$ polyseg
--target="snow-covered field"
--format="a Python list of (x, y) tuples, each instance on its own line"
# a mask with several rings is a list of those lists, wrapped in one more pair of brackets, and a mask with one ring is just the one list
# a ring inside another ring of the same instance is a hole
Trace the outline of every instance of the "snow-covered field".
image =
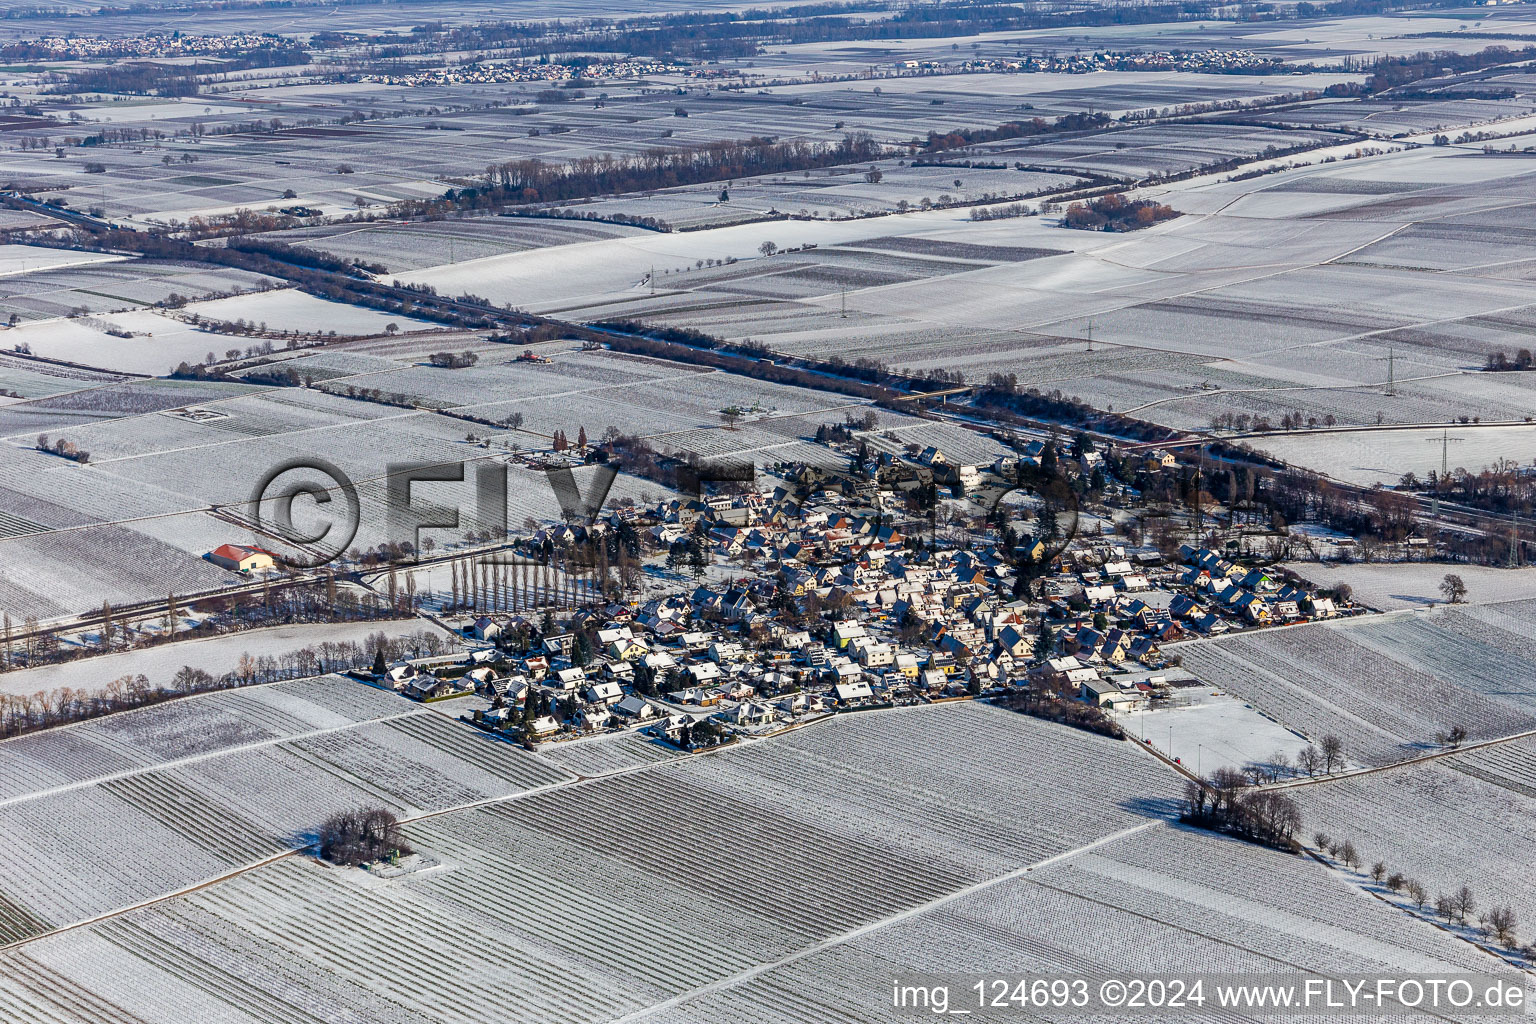
[(1338, 841), (1351, 840), (1359, 850), (1366, 866), (1380, 859), (1392, 869), (1422, 881), (1433, 897), (1469, 884), (1483, 909), (1504, 904), (1512, 905), (1521, 921), (1536, 919), (1536, 890), (1528, 882), (1529, 851), (1536, 847), (1536, 793), (1521, 792), (1474, 777), (1461, 770), (1467, 761), (1497, 756), (1532, 764), (1536, 749), (1527, 741), (1399, 770), (1305, 786), (1287, 792), (1299, 802), (1309, 831), (1323, 831)]
[(405, 815), (511, 794), (569, 779), (569, 772), (397, 696), (342, 677), (319, 677), (191, 697), (0, 743), (0, 865), (0, 931), (11, 938), (95, 916), (179, 890), (309, 842), (316, 826), (335, 810), (380, 804)]
[(0, 244), (0, 277), (42, 270), (120, 261), (127, 257), (106, 254), (81, 252), (44, 247), (13, 244)]
[[(264, 993), (291, 1005), (346, 1005), (366, 1019), (393, 1019), (394, 1010), (448, 1021), (503, 1021), (509, 1005), (528, 1020), (604, 1021), (766, 964), (1040, 861), (1148, 824), (1172, 803), (1178, 778), (1132, 744), (1111, 741), (981, 705), (963, 704), (849, 716), (706, 757), (660, 761), (624, 775), (546, 790), (411, 825), (409, 839), (445, 867), (391, 881), (291, 858), (113, 920), (28, 944), (27, 950), (79, 987), (158, 1019), (171, 1001), (196, 1007), (260, 971)], [(360, 779), (381, 770), (356, 729), (277, 744)], [(364, 727), (370, 735), (434, 722), (531, 769), (543, 758), (531, 758), (420, 709), (386, 727)], [(14, 957), (0, 957), (0, 1009), (16, 998)], [(392, 762), (376, 784), (398, 790), (402, 770)], [(128, 970), (128, 954), (152, 946), (158, 955)], [(185, 851), (161, 847), (157, 861), (174, 865)], [(267, 775), (247, 775), (246, 794)], [(438, 799), (452, 799), (452, 788), (437, 784)], [(494, 989), (496, 999), (459, 997)], [(13, 853), (30, 878), (27, 854)]]
[(1180, 689), (1179, 696), (1190, 702), (1181, 706), (1141, 712), (1127, 712), (1113, 715), (1132, 737), (1150, 744), (1198, 774), (1206, 775), (1220, 767), (1239, 768), (1254, 762), (1270, 762), (1273, 755), (1283, 753), (1290, 762), (1309, 740), (1268, 718), (1240, 700), (1205, 687)]
[[(1086, 974), (1092, 977), (1254, 975), (1500, 972), (1499, 962), (1430, 924), (1421, 923), (1363, 892), (1353, 882), (1308, 860), (1177, 826), (1155, 825), (1058, 863), (997, 882), (883, 927), (860, 930), (810, 955), (711, 988), (650, 1018), (668, 1024), (719, 1020), (739, 1024), (766, 1020), (818, 1024), (834, 1006), (840, 1021), (871, 1024), (933, 1015), (931, 1010), (891, 1010), (893, 978), (909, 982), (955, 975), (1032, 979)], [(1101, 1018), (1164, 1022), (1174, 1016), (1165, 1010)], [(975, 994), (956, 985), (950, 1013)], [(1013, 1019), (1012, 1009), (974, 1019)], [(1504, 968), (1505, 978), (1519, 982), (1520, 974)]]
[(1356, 764), (1383, 764), (1437, 749), (1435, 735), (1460, 724), (1474, 740), (1509, 736), (1536, 727), (1536, 691), (1529, 682), (1536, 670), (1536, 629), (1530, 616), (1533, 601), (1504, 604), (1393, 613), (1331, 623), (1250, 632), (1217, 640), (1171, 645), (1187, 669), (1203, 680), (1234, 694), (1314, 742), (1331, 733), (1343, 740), (1345, 758)]
[(1365, 486), (1376, 484), (1393, 485), (1410, 472), (1422, 480), (1441, 468), (1443, 446), (1450, 470), (1464, 469), (1474, 474), (1505, 459), (1527, 467), (1536, 456), (1536, 424), (1501, 426), (1467, 425), (1382, 431), (1314, 432), (1249, 439), (1249, 446), (1296, 465), (1315, 470), (1342, 481)]
[(183, 641), (122, 653), (91, 657), (78, 661), (0, 674), (0, 693), (27, 695), (65, 687), (89, 691), (101, 690), (107, 683), (127, 675), (145, 675), (156, 685), (168, 683), (177, 670), (186, 664), (219, 676), (235, 669), (243, 655), (273, 657), (325, 642), (362, 642), (364, 638), (379, 631), (394, 636), (425, 630), (441, 632), (424, 618), (364, 622), (285, 625), (202, 639)]
[[(201, 330), (186, 322), (149, 310), (131, 310), (79, 318), (62, 318), (22, 324), (6, 335), (7, 342), (26, 343), (36, 355), (109, 370), (152, 375), (167, 375), (183, 361), (193, 364), (203, 362), (210, 351), (222, 358), (229, 348), (247, 349), (256, 339)], [(122, 338), (107, 333), (108, 328), (133, 333), (131, 338)]]
[(399, 315), (322, 299), (293, 289), (284, 289), (189, 304), (185, 311), (221, 320), (233, 322), (241, 319), (277, 330), (314, 331), (334, 331), (342, 335), (364, 335), (383, 334), (388, 324), (394, 323), (402, 331), (439, 329), (441, 325)]
[(1426, 607), (1431, 604), (1443, 604), (1446, 599), (1439, 589), (1447, 574), (1458, 574), (1468, 587), (1467, 602), (1477, 604), (1536, 599), (1536, 567), (1508, 568), (1452, 565), (1440, 563), (1335, 563), (1295, 562), (1284, 567), (1316, 585), (1327, 588), (1343, 582), (1352, 588), (1354, 600), (1369, 607), (1384, 611)]

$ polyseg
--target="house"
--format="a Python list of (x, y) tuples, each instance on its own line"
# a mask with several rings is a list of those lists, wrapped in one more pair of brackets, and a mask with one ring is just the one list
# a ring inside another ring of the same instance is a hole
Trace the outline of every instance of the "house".
[(577, 689), (586, 679), (585, 670), (578, 666), (559, 670), (554, 673), (555, 681), (552, 685), (556, 687), (567, 691)]
[(576, 721), (583, 729), (595, 729), (604, 728), (614, 724), (614, 715), (608, 706), (600, 704), (586, 705), (577, 712)]
[(688, 665), (684, 670), (690, 677), (693, 683), (697, 685), (707, 685), (720, 679), (722, 675), (719, 665), (713, 662), (707, 661)]
[(487, 616), (480, 616), (474, 620), (470, 630), (475, 639), (488, 642), (493, 641), (502, 634), (502, 627), (496, 622)]
[(612, 710), (619, 715), (635, 721), (647, 721), (660, 715), (661, 711), (657, 705), (639, 695), (630, 695), (625, 697), (612, 706)]
[(1014, 626), (1010, 625), (1005, 627), (998, 635), (997, 642), (1001, 649), (1016, 658), (1027, 658), (1034, 652), (1034, 639)]
[(1216, 635), (1228, 631), (1229, 627), (1227, 623), (1213, 612), (1207, 612), (1191, 617), (1191, 626), (1200, 633), (1208, 635)]
[(729, 724), (742, 727), (759, 726), (771, 723), (778, 718), (777, 710), (766, 705), (750, 701), (746, 701), (721, 714), (721, 718)]
[(833, 628), (832, 638), (834, 646), (839, 649), (846, 648), (851, 640), (865, 637), (867, 634), (863, 625), (856, 621), (839, 621)]
[(558, 732), (560, 728), (559, 722), (551, 716), (546, 715), (535, 718), (526, 728), (528, 733), (533, 736), (546, 736)]
[(1082, 684), (1098, 679), (1097, 670), (1082, 664), (1077, 657), (1069, 656), (1049, 659), (1041, 665), (1032, 668), (1029, 673), (1031, 679), (1059, 691), (1076, 691)]
[(686, 732), (692, 727), (693, 719), (687, 714), (675, 713), (666, 716), (647, 729), (650, 734), (658, 738), (675, 743), (680, 742)]
[(259, 548), (233, 544), (224, 544), (210, 552), (205, 557), (209, 560), (227, 569), (244, 573), (274, 568), (276, 563), (275, 556), (270, 552)]
[(614, 681), (604, 681), (593, 684), (583, 691), (583, 697), (588, 703), (593, 704), (611, 705), (616, 704), (624, 698), (624, 694), (620, 684)]
[(1313, 617), (1320, 619), (1336, 617), (1338, 613), (1335, 603), (1331, 598), (1323, 597), (1314, 597), (1311, 601)]
[(839, 702), (846, 705), (859, 701), (871, 699), (873, 695), (872, 689), (868, 683), (863, 681), (854, 681), (850, 682), (840, 682), (834, 686), (834, 695)]
[(858, 653), (859, 662), (864, 669), (874, 669), (892, 665), (895, 658), (894, 648), (890, 644), (880, 643), (869, 643), (862, 646)]
[(1141, 703), (1142, 699), (1139, 691), (1128, 691), (1123, 689), (1114, 681), (1096, 680), (1082, 682), (1080, 689), (1081, 699), (1098, 707), (1107, 707), (1113, 710), (1129, 709)]

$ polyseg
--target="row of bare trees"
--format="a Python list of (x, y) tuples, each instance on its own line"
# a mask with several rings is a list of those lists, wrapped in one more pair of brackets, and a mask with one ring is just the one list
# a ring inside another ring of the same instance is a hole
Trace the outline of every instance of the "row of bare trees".
[[(74, 660), (100, 653), (129, 650), (179, 640), (213, 636), (275, 625), (376, 620), (413, 613), (414, 583), (408, 576), (404, 595), (391, 589), (387, 602), (352, 588), (339, 587), (333, 575), (316, 584), (286, 586), (280, 578), (269, 579), (265, 587), (257, 593), (204, 599), (185, 607), (174, 593), (168, 596), (158, 615), (128, 615), (103, 602), (95, 648), (63, 643), (57, 631), (44, 627), (36, 617), (29, 616), (18, 626), (7, 612), (0, 616), (0, 672)], [(143, 624), (152, 617), (163, 629), (131, 628), (131, 620)], [(188, 626), (183, 620), (184, 611), (199, 617), (197, 624)]]
[[(1483, 942), (1492, 941), (1536, 966), (1536, 942), (1521, 945), (1517, 932), (1518, 916), (1509, 904), (1491, 906), (1479, 912), (1480, 905), (1470, 886), (1463, 884), (1453, 891), (1441, 893), (1431, 899), (1428, 889), (1419, 881), (1389, 868), (1385, 861), (1377, 860), (1370, 866), (1369, 875), (1373, 882), (1395, 894), (1404, 894), (1421, 914), (1428, 908), (1448, 926), (1453, 922), (1464, 927), (1473, 927)], [(1351, 840), (1338, 840), (1320, 831), (1312, 837), (1317, 852), (1352, 870), (1360, 870), (1363, 864), (1362, 854)]]
[(0, 693), (0, 739), (206, 692), (367, 667), (382, 654), (385, 660), (435, 655), (445, 650), (446, 641), (439, 632), (422, 630), (407, 636), (390, 636), (381, 631), (369, 635), (362, 641), (326, 641), (276, 655), (241, 654), (234, 669), (219, 675), (188, 665), (181, 668), (166, 683), (154, 684), (143, 674), (122, 676), (97, 689), (61, 687), (28, 695)]

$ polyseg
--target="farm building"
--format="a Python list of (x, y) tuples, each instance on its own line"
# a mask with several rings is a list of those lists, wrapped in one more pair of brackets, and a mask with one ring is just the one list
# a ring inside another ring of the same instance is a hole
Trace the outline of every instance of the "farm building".
[(216, 564), (231, 570), (246, 573), (274, 568), (277, 561), (272, 553), (260, 548), (233, 544), (224, 544), (210, 552), (205, 557)]

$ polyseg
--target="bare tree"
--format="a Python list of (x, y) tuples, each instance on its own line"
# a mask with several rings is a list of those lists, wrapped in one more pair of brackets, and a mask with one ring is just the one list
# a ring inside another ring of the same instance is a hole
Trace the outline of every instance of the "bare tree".
[(1406, 883), (1405, 888), (1410, 898), (1414, 902), (1416, 909), (1422, 912), (1428, 900), (1428, 893), (1422, 884), (1416, 880), (1409, 879)]
[(1458, 724), (1445, 731), (1437, 732), (1435, 738), (1437, 743), (1454, 748), (1458, 747), (1468, 738), (1468, 730), (1463, 726)]
[(1324, 769), (1327, 773), (1331, 774), (1342, 767), (1344, 762), (1342, 751), (1343, 747), (1342, 741), (1335, 735), (1330, 734), (1323, 736), (1321, 750), (1324, 763)]
[(1446, 600), (1453, 604), (1458, 604), (1463, 602), (1468, 592), (1468, 589), (1463, 579), (1457, 574), (1446, 574), (1438, 588)]
[(1325, 761), (1322, 752), (1315, 746), (1309, 745), (1297, 755), (1297, 768), (1305, 773), (1310, 777), (1316, 776), (1319, 772), (1323, 770)]
[(1459, 921), (1464, 924), (1469, 916), (1476, 910), (1476, 903), (1473, 894), (1468, 886), (1462, 885), (1452, 897), (1455, 911)]
[(1516, 916), (1511, 907), (1505, 906), (1492, 908), (1486, 916), (1487, 923), (1502, 945), (1509, 946), (1515, 945), (1515, 938)]
[(1370, 873), (1372, 880), (1378, 884), (1382, 883), (1387, 874), (1387, 868), (1384, 862), (1378, 861), (1372, 865)]

